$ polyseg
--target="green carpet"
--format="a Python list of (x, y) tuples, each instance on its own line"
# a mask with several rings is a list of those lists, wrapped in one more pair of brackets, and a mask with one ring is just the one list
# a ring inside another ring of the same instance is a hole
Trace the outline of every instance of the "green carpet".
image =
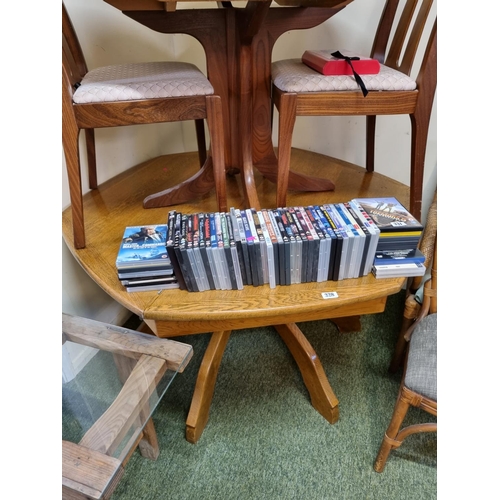
[[(385, 470), (381, 475), (373, 470), (373, 464), (383, 435), (390, 419), (398, 390), (401, 374), (391, 375), (387, 370), (400, 325), (404, 296), (403, 292), (389, 298), (385, 313), (362, 317), (362, 332), (342, 335), (330, 321), (300, 323), (301, 328), (319, 356), (332, 387), (340, 402), (340, 420), (332, 426), (314, 410), (294, 360), (273, 328), (237, 331), (232, 334), (222, 361), (207, 426), (198, 443), (194, 445), (185, 441), (185, 422), (199, 366), (210, 335), (197, 335), (178, 339), (194, 346), (194, 356), (184, 373), (178, 375), (154, 414), (161, 452), (156, 462), (143, 458), (136, 450), (126, 467), (125, 473), (111, 500), (119, 500), (299, 499), (310, 500), (337, 499), (432, 499), (437, 497), (437, 436), (433, 433), (410, 436), (400, 448), (391, 453)], [(420, 410), (411, 409), (406, 422), (433, 421), (432, 417)]]

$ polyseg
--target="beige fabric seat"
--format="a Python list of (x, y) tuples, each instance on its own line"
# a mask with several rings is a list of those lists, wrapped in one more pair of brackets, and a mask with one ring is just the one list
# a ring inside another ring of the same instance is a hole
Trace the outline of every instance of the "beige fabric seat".
[[(316, 92), (339, 91), (358, 91), (359, 87), (353, 76), (345, 75), (327, 76), (319, 73), (305, 64), (299, 59), (289, 59), (272, 63), (272, 77), (274, 85), (281, 90), (287, 92)], [(362, 75), (361, 77), (368, 91), (410, 91), (415, 90), (417, 86), (415, 81), (407, 75), (387, 66), (381, 64), (379, 73), (375, 75)]]
[(73, 102), (78, 103), (106, 102), (145, 99), (155, 99), (186, 96), (210, 95), (214, 93), (213, 87), (201, 71), (193, 64), (182, 62), (149, 62), (107, 66), (95, 69), (90, 71), (85, 75), (73, 96)]

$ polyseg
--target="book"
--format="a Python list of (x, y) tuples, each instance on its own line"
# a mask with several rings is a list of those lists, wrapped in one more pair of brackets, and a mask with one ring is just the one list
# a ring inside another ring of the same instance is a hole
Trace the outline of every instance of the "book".
[(417, 249), (413, 248), (409, 249), (405, 248), (402, 249), (400, 248), (393, 250), (379, 250), (377, 247), (376, 256), (379, 258), (391, 257), (398, 258), (406, 258), (415, 256)]
[(343, 204), (344, 203), (339, 203), (332, 205), (338, 212), (341, 222), (352, 242), (350, 259), (346, 277), (349, 278), (353, 278), (358, 277), (360, 258), (360, 251), (362, 251), (361, 242), (361, 236), (350, 220), (347, 210)]
[(372, 271), (376, 278), (405, 277), (423, 276), (425, 274), (426, 268), (422, 263), (415, 263), (403, 264), (393, 263), (395, 264), (381, 265), (373, 266)]
[(230, 213), (226, 213), (227, 226), (228, 232), (230, 250), (232, 261), (233, 271), (236, 282), (236, 289), (240, 290), (243, 289), (243, 285), (242, 272), (241, 270), (242, 264), (240, 266), (240, 257), (237, 249), (235, 237), (235, 225), (234, 227)]
[(363, 207), (363, 208), (372, 219), (381, 231), (381, 239), (384, 233), (394, 233), (409, 232), (419, 235), (423, 230), (423, 226), (395, 197), (382, 197), (380, 198), (357, 198), (353, 200)]
[(338, 278), (342, 251), (343, 240), (341, 235), (327, 211), (325, 206), (316, 206), (316, 210), (320, 217), (324, 225), (326, 230), (330, 236), (332, 241), (328, 271), (328, 280), (338, 281), (339, 277)]
[[(146, 268), (150, 268), (161, 267), (165, 269), (172, 269), (172, 265), (166, 248), (167, 224), (162, 225), (134, 226), (129, 226), (125, 228), (120, 246), (116, 258), (116, 266), (117, 270), (127, 269), (142, 270)], [(153, 234), (157, 239), (152, 238)]]
[(408, 256), (399, 254), (386, 255), (382, 253), (375, 253), (375, 257), (372, 265), (385, 265), (395, 263), (401, 264), (412, 263), (425, 263), (425, 255), (417, 248), (415, 252), (412, 256)]
[[(253, 222), (257, 236), (257, 238), (260, 244), (260, 248), (261, 266), (262, 275), (259, 272), (259, 284), (269, 284), (269, 276), (268, 255), (267, 246), (264, 235), (264, 231), (261, 222), (257, 209), (252, 208), (251, 210), (253, 218)], [(261, 275), (263, 280), (261, 282)]]
[(193, 247), (193, 214), (186, 214), (186, 252), (191, 268), (198, 291), (203, 291), (204, 289), (199, 272), (198, 266), (195, 260), (194, 252)]
[(144, 278), (133, 278), (120, 280), (121, 284), (125, 286), (130, 286), (149, 285), (160, 284), (160, 285), (173, 283), (177, 283), (177, 279), (171, 275), (169, 276), (148, 277)]
[(299, 210), (299, 219), (306, 227), (306, 234), (308, 238), (310, 250), (308, 260), (307, 274), (306, 281), (308, 282), (317, 281), (318, 270), (320, 257), (321, 243), (320, 237), (314, 225), (314, 218), (311, 213), (307, 211), (307, 209), (300, 205)]
[(230, 213), (231, 221), (233, 229), (233, 233), (237, 251), (242, 281), (243, 285), (251, 284), (247, 280), (247, 265), (249, 268), (248, 252), (245, 235), (240, 212), (235, 209), (236, 208), (230, 207)]
[(290, 260), (291, 270), (291, 284), (296, 284), (301, 282), (302, 247), (302, 241), (298, 232), (298, 230), (288, 209), (284, 207), (281, 211), (285, 229), (289, 235), (291, 246), (290, 248), (291, 252)]
[(252, 236), (253, 241), (254, 257), (254, 261), (252, 261), (252, 268), (255, 272), (257, 279), (257, 286), (260, 286), (264, 284), (263, 266), (262, 247), (263, 239), (261, 240), (257, 232), (254, 215), (255, 209), (246, 209), (246, 213), (248, 222)]
[(123, 270), (118, 272), (118, 278), (121, 279), (141, 278), (163, 276), (174, 276), (174, 272), (173, 269), (165, 269), (161, 268), (156, 268), (145, 270), (141, 270), (137, 271), (133, 269), (129, 270)]
[(310, 242), (305, 225), (303, 225), (299, 212), (298, 207), (288, 207), (288, 210), (292, 217), (296, 228), (298, 232), (298, 237), (302, 240), (301, 251), (300, 278), (300, 282), (303, 283), (307, 282), (307, 275), (309, 263), (310, 249)]
[[(227, 277), (230, 279), (228, 284), (229, 288), (234, 290), (238, 289), (235, 272), (232, 253), (231, 249), (229, 228), (228, 225), (228, 214), (224, 212), (220, 212), (221, 225), (223, 241), (225, 261), (227, 269)], [(233, 247), (234, 245), (234, 236), (233, 238)]]
[(275, 277), (274, 275), (275, 284), (278, 285), (280, 284), (280, 272), (279, 265), (280, 267), (279, 256), (279, 245), (281, 238), (274, 216), (270, 210), (263, 209), (262, 212), (272, 244), (273, 252), (274, 263), (273, 264)]
[(290, 247), (290, 239), (285, 229), (281, 214), (279, 210), (272, 210), (276, 224), (278, 228), (282, 243), (279, 247), (280, 275), (280, 284), (286, 286), (291, 284), (291, 271), (290, 254), (291, 256)]
[(216, 255), (218, 259), (219, 265), (220, 278), (221, 286), (223, 290), (228, 290), (232, 289), (230, 280), (229, 275), (228, 267), (225, 254), (222, 227), (221, 213), (216, 211), (215, 216), (216, 244)]
[(331, 235), (327, 232), (323, 222), (314, 206), (307, 206), (306, 211), (314, 227), (320, 241), (320, 245), (317, 274), (314, 281), (321, 282), (328, 280), (328, 273), (331, 250)]
[(267, 283), (269, 283), (270, 288), (276, 288), (276, 278), (274, 266), (274, 250), (273, 246), (267, 225), (266, 221), (263, 214), (261, 210), (258, 210), (257, 213), (263, 234), (266, 247), (266, 254), (267, 262), (265, 268), (267, 272)]
[[(363, 248), (359, 267), (357, 277), (366, 276), (365, 269), (367, 265), (368, 255), (370, 248), (372, 244), (372, 234), (369, 230), (364, 223), (364, 217), (360, 213), (355, 210), (350, 202), (345, 202), (344, 204), (352, 220), (354, 221), (356, 229), (362, 233), (361, 235), (363, 239)], [(368, 269), (370, 269), (373, 264), (373, 255), (369, 264)], [(376, 250), (376, 247), (373, 249)]]
[(210, 285), (207, 274), (202, 254), (202, 249), (200, 246), (201, 239), (200, 226), (200, 214), (195, 212), (192, 216), (193, 226), (193, 252), (203, 288), (203, 291), (210, 290)]
[(380, 231), (378, 227), (373, 220), (367, 213), (362, 206), (352, 199), (350, 203), (353, 210), (358, 213), (361, 220), (371, 235), (365, 266), (363, 273), (363, 275), (367, 275), (370, 271), (374, 261), (380, 235)]
[(340, 216), (332, 204), (328, 204), (323, 205), (325, 212), (328, 216), (333, 228), (337, 231), (341, 239), (340, 252), (338, 267), (338, 271), (333, 279), (336, 281), (340, 281), (346, 278), (349, 265), (349, 262), (352, 251), (353, 238), (350, 238), (340, 218)]
[(188, 216), (185, 214), (181, 214), (180, 237), (178, 247), (178, 258), (185, 281), (189, 291), (199, 291), (189, 257), (187, 252), (188, 248), (187, 236), (188, 232)]
[[(222, 273), (220, 265), (220, 261), (218, 253), (217, 242), (217, 236), (215, 224), (215, 214), (210, 212), (208, 216), (209, 220), (210, 248), (209, 256), (211, 257), (211, 261), (213, 265), (212, 269), (214, 280), (215, 285), (217, 290), (223, 290), (223, 284), (221, 279)], [(208, 245), (207, 248), (208, 251)]]
[(188, 290), (181, 268), (176, 251), (178, 247), (180, 236), (180, 214), (174, 210), (170, 210), (168, 218), (168, 232), (166, 245), (166, 249), (172, 265), (174, 273), (177, 279), (181, 290)]
[(256, 247), (253, 234), (250, 225), (247, 212), (246, 210), (241, 210), (240, 214), (241, 214), (242, 221), (245, 232), (245, 236), (247, 244), (248, 251), (250, 264), (250, 268), (251, 284), (258, 287), (259, 283), (258, 277)]
[(212, 268), (209, 259), (207, 245), (207, 240), (210, 246), (210, 241), (209, 232), (207, 238), (207, 228), (209, 230), (209, 221), (207, 216), (208, 215), (202, 212), (198, 214), (199, 234), (199, 242), (198, 244), (201, 255), (201, 257), (205, 271), (205, 275), (208, 283), (208, 289), (215, 290), (215, 285)]
[(162, 284), (140, 285), (125, 286), (127, 292), (141, 292), (158, 290), (159, 291), (166, 289), (178, 289), (179, 287), (178, 282), (171, 282)]
[[(352, 69), (348, 62), (344, 59), (335, 57), (331, 54), (335, 52), (335, 50), (306, 50), (302, 57), (302, 62), (313, 69), (324, 75), (330, 76), (341, 75), (353, 75)], [(340, 50), (341, 54), (347, 57), (359, 57), (359, 60), (352, 60), (351, 62), (354, 69), (359, 75), (370, 74), (378, 74), (380, 71), (380, 64), (378, 60), (362, 56), (347, 50)]]

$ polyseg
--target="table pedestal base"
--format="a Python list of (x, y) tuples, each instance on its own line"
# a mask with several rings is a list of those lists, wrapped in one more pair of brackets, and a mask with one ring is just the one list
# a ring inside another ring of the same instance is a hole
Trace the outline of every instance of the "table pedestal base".
[[(320, 361), (315, 351), (295, 323), (280, 325), (273, 326), (282, 338), (296, 362), (301, 372), (305, 385), (309, 392), (313, 407), (330, 423), (335, 423), (339, 419), (338, 400), (332, 390)], [(204, 355), (199, 371), (186, 424), (186, 439), (193, 444), (197, 442), (201, 436), (208, 421), (210, 407), (221, 362), (231, 331), (221, 331), (212, 333), (211, 339)]]

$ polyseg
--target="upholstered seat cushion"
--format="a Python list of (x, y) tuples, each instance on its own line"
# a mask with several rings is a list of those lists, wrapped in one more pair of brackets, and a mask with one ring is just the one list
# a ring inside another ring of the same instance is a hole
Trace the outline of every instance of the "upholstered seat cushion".
[(97, 68), (88, 72), (72, 97), (75, 103), (89, 103), (132, 100), (203, 95), (209, 95), (214, 93), (214, 89), (208, 80), (198, 68), (192, 64), (181, 62), (151, 62), (108, 66)]
[[(281, 90), (287, 92), (317, 92), (340, 91), (353, 91), (360, 90), (353, 76), (346, 75), (336, 76), (329, 76), (323, 75), (301, 62), (301, 59), (289, 59), (278, 61), (272, 64), (272, 78), (275, 85)], [(416, 82), (406, 75), (384, 65), (380, 65), (380, 72), (375, 75), (360, 75), (368, 91), (375, 91), (379, 90), (388, 91), (410, 91), (416, 89)]]
[(417, 326), (412, 334), (409, 347), (406, 373), (404, 383), (408, 388), (433, 400), (437, 401), (437, 313), (425, 317)]

